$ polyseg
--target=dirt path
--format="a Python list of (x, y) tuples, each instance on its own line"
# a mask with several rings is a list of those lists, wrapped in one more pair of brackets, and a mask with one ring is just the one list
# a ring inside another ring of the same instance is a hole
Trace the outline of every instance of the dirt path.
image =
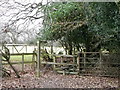
[(21, 77), (20, 79), (16, 78), (13, 73), (11, 77), (9, 77), (3, 78), (2, 83), (2, 88), (105, 88), (118, 87), (118, 80), (114, 78), (100, 77), (85, 76), (71, 75), (66, 75), (58, 74), (52, 71), (48, 71), (48, 72), (44, 74), (42, 73), (40, 78), (36, 77), (33, 71), (28, 69), (26, 73), (20, 73)]

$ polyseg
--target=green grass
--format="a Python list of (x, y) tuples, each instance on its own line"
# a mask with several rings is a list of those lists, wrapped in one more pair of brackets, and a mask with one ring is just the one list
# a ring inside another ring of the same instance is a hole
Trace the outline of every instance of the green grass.
[[(22, 61), (22, 54), (21, 56), (19, 55), (20, 56), (14, 55), (16, 56), (10, 56), (10, 61)], [(25, 55), (24, 57), (24, 61), (32, 61), (32, 55)]]

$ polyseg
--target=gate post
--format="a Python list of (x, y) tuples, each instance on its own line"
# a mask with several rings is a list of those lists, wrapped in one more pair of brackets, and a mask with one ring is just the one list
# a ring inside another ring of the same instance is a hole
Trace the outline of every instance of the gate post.
[(83, 56), (84, 54), (84, 60), (83, 58), (84, 62), (83, 60), (84, 64), (84, 71), (86, 68), (86, 53), (84, 51)]
[(100, 58), (99, 60), (101, 61), (99, 61), (100, 65), (100, 71), (99, 75), (101, 76), (102, 72), (102, 51), (99, 52)]
[(37, 52), (37, 76), (40, 77), (40, 72), (41, 60), (40, 58), (41, 54), (41, 44), (40, 40), (38, 41), (37, 42), (38, 49)]
[(22, 53), (22, 72), (24, 72), (24, 53)]
[(80, 53), (79, 51), (77, 59), (77, 63), (78, 75), (80, 75)]
[[(2, 54), (1, 49), (2, 51), (2, 45), (0, 43), (0, 81), (2, 84)], [(0, 88), (2, 87), (1, 85)]]

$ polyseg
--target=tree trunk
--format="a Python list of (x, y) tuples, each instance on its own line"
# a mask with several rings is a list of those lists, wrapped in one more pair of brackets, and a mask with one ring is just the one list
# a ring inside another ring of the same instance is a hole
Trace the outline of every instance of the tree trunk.
[(68, 54), (71, 55), (72, 55), (72, 43), (69, 44), (69, 49)]

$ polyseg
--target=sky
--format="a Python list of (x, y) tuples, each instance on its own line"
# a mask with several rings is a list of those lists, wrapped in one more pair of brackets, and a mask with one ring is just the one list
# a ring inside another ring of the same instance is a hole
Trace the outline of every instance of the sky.
[[(30, 3), (38, 3), (42, 1), (43, 4), (47, 3), (46, 2), (46, 0), (41, 1), (43, 0), (0, 0), (0, 32), (2, 32), (2, 28), (3, 29), (5, 25), (10, 24), (11, 24), (10, 18), (11, 19), (12, 17), (12, 20), (16, 20), (16, 18), (21, 18), (26, 16), (25, 15), (24, 13), (28, 13), (26, 12), (21, 13), (16, 17), (15, 14), (16, 14), (22, 10), (26, 9), (19, 4), (21, 4), (26, 5)], [(22, 33), (21, 36), (18, 37), (18, 40), (20, 40), (24, 41), (24, 38), (28, 38), (32, 38), (36, 36), (36, 33), (38, 33), (42, 27), (42, 23), (43, 19), (40, 19), (32, 21), (32, 22), (29, 20), (27, 18), (26, 22), (25, 19), (22, 19), (18, 21), (14, 24), (19, 28), (17, 28), (17, 32), (23, 31), (27, 33), (29, 32), (33, 32), (31, 33), (33, 34), (29, 33), (30, 34), (28, 35), (32, 37), (27, 37), (29, 36), (26, 34), (23, 35)], [(37, 11), (35, 10), (31, 13), (29, 14), (32, 15)], [(42, 14), (40, 13), (40, 15), (44, 15)], [(4, 34), (3, 36), (5, 36)], [(18, 3), (15, 3), (16, 2)]]

